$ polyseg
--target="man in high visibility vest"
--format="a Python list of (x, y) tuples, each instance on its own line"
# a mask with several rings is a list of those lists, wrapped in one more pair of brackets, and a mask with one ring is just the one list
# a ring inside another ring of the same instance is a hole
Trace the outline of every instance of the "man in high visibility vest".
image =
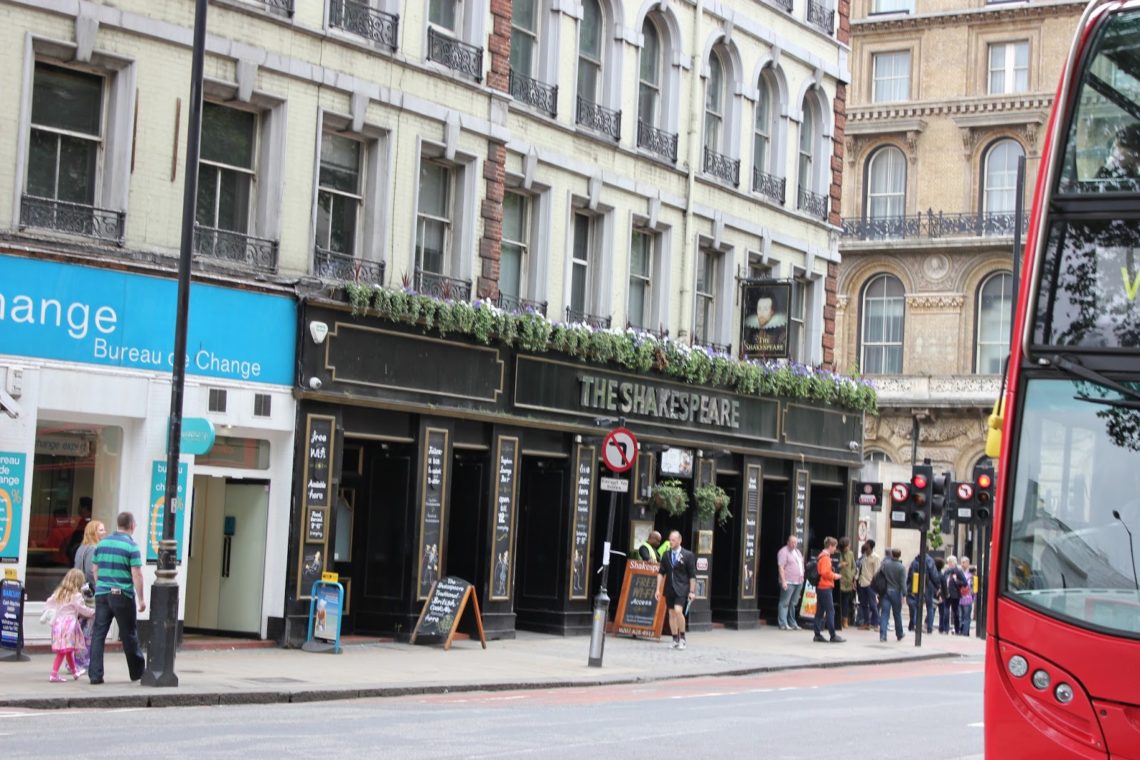
[(642, 561), (651, 562), (660, 562), (660, 550), (662, 547), (662, 537), (659, 531), (652, 530), (638, 548), (638, 556)]

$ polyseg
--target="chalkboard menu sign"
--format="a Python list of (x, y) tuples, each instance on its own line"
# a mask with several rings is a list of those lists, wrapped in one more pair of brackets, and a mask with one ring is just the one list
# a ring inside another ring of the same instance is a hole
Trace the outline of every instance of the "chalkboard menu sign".
[(519, 441), (517, 437), (500, 436), (498, 440), (496, 459), (497, 473), (494, 492), (494, 519), (489, 598), (493, 600), (509, 600), (511, 593), (511, 553), (517, 497), (517, 466)]
[(19, 650), (23, 645), (22, 627), (24, 598), (23, 588), (20, 582), (9, 579), (2, 579), (0, 583), (0, 647)]
[(448, 438), (449, 433), (446, 429), (426, 428), (420, 465), (423, 471), (420, 540), (418, 572), (418, 599), (426, 599), (430, 593), (432, 585), (439, 577), (443, 549), (443, 528), (444, 512), (443, 499), (446, 487)]
[(756, 465), (749, 465), (746, 469), (746, 487), (742, 549), (741, 598), (754, 598), (756, 593), (756, 573), (760, 502), (761, 467)]
[(631, 560), (626, 562), (626, 568), (615, 620), (616, 634), (621, 635), (656, 639), (660, 638), (665, 614), (665, 606), (656, 597), (659, 563)]
[(486, 650), (486, 644), (477, 597), (470, 583), (457, 577), (447, 576), (433, 583), (412, 634), (411, 643), (432, 644), (443, 643), (445, 650), (449, 649), (460, 621), (470, 600), (482, 646)]
[(312, 583), (321, 577), (328, 556), (327, 515), (331, 503), (333, 466), (335, 462), (335, 417), (311, 414), (306, 417), (305, 454), (303, 469), (303, 512), (306, 522), (300, 533), (300, 549), (298, 553), (297, 599), (310, 599)]
[(635, 464), (635, 476), (636, 486), (634, 491), (636, 502), (649, 502), (655, 483), (656, 453), (640, 451)]
[(797, 470), (795, 474), (794, 517), (794, 526), (793, 531), (797, 537), (799, 544), (802, 548), (806, 557), (808, 551), (808, 547), (805, 541), (806, 519), (809, 495), (809, 484), (810, 472), (806, 470)]
[(596, 449), (591, 446), (579, 446), (576, 451), (573, 486), (574, 490), (573, 504), (574, 508), (571, 534), (572, 542), (569, 599), (588, 599), (588, 579), (587, 566), (590, 560), (590, 543), (594, 494), (594, 474), (596, 467), (597, 456)]

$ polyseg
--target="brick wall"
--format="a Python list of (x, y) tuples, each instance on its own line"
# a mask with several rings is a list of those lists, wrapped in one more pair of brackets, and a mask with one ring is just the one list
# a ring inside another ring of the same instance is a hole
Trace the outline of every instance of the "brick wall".
[[(489, 146), (483, 173), (486, 184), (486, 191), (480, 212), (483, 224), (483, 234), (479, 246), (480, 270), (478, 274), (476, 291), (479, 298), (494, 299), (498, 296), (499, 271), (501, 251), (505, 165), (506, 155), (505, 145), (491, 142)], [(488, 45), (490, 54), (490, 70), (487, 76), (487, 85), (502, 92), (509, 92), (509, 66), (512, 4), (510, 0), (491, 0), (492, 30)]]
[[(833, 154), (831, 158), (831, 175), (829, 222), (837, 226), (841, 224), (842, 192), (846, 114), (847, 84), (838, 83), (833, 106), (834, 119), (833, 142)], [(837, 290), (838, 264), (829, 262), (825, 285), (824, 326), (822, 340), (824, 366), (833, 369), (835, 359)], [(837, 4), (838, 21), (837, 38), (840, 43), (849, 45), (851, 37), (850, 26), (851, 0), (840, 0)]]

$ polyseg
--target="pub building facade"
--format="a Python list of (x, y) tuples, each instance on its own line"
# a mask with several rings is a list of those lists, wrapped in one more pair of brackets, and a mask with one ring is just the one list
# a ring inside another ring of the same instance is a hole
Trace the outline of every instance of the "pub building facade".
[[(745, 629), (774, 614), (778, 591), (775, 554), (792, 531), (813, 547), (849, 528), (849, 481), (861, 463), (863, 414), (817, 403), (738, 394), (724, 388), (679, 383), (655, 372), (635, 374), (613, 365), (598, 365), (554, 352), (534, 354), (494, 343), (486, 344), (372, 316), (354, 316), (345, 305), (317, 298), (301, 302), (296, 485), (290, 551), (285, 644), (304, 636), (312, 583), (325, 571), (336, 571), (346, 590), (345, 632), (409, 637), (434, 580), (451, 574), (474, 584), (488, 638), (509, 638), (519, 629), (568, 635), (588, 633), (603, 557), (609, 494), (600, 489), (602, 437), (621, 417), (639, 439), (640, 451), (627, 495), (619, 495), (614, 518), (610, 580), (611, 617), (621, 591), (625, 551), (653, 526), (664, 533), (677, 528), (698, 558), (698, 594), (690, 615), (696, 631), (718, 623)], [(690, 510), (677, 518), (649, 506), (654, 482), (676, 478), (690, 494), (696, 485), (715, 482), (730, 495), (732, 517), (721, 525)]]

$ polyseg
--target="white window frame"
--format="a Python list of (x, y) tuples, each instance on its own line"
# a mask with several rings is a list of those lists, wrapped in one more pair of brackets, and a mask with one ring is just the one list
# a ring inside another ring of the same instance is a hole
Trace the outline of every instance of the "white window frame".
[(871, 14), (900, 13), (914, 13), (914, 0), (873, 0)]
[(418, 265), (417, 260), (421, 215), (419, 206), (420, 186), (420, 166), (425, 160), (448, 167), (452, 174), (450, 186), (451, 200), (449, 205), (450, 221), (450, 237), (443, 267), (443, 276), (471, 283), (473, 275), (474, 247), (476, 243), (476, 200), (479, 196), (479, 157), (420, 138), (417, 142), (417, 157), (414, 193), (410, 199), (410, 217), (416, 221), (409, 229), (407, 271), (413, 272)]
[[(95, 134), (30, 122), (29, 130), (53, 135), (56, 142), (55, 159), (53, 171), (53, 180), (54, 188), (50, 194), (39, 196), (54, 200), (59, 200), (60, 178), (60, 148), (62, 139), (69, 138), (81, 141), (94, 150), (95, 158), (91, 183), (91, 197), (83, 201), (84, 205), (96, 206), (101, 183), (107, 115), (106, 108), (108, 84), (105, 75), (71, 67), (67, 67), (48, 61), (36, 61), (35, 68), (47, 66), (79, 74), (93, 77), (99, 80), (99, 116), (97, 130)], [(27, 183), (31, 173), (31, 152), (26, 166), (24, 188), (23, 192), (27, 192)], [(33, 87), (32, 100), (34, 105), (35, 97), (33, 73)]]
[[(1027, 92), (1030, 86), (1030, 42), (1024, 39), (1011, 41), (990, 43), (987, 48), (987, 93), (991, 95), (1013, 94)], [(1025, 66), (1017, 66), (1017, 54), (1020, 49), (1025, 51)], [(1003, 57), (1002, 66), (995, 66), (995, 52), (1002, 50)], [(1024, 74), (1024, 83), (1018, 84), (1018, 74)], [(999, 78), (1000, 83), (995, 90), (995, 75)]]
[[(720, 53), (714, 49), (710, 54), (708, 60), (708, 73), (705, 78), (704, 127), (702, 137), (702, 146), (711, 152), (727, 155), (725, 134), (726, 130), (727, 107), (729, 99), (728, 88), (730, 74)], [(720, 81), (714, 83), (713, 70), (719, 71)]]
[[(870, 219), (885, 219), (901, 217), (906, 214), (907, 166), (906, 157), (898, 146), (886, 145), (876, 149), (868, 160), (866, 178), (866, 216)], [(899, 184), (893, 185), (879, 186), (876, 179), (876, 169), (886, 161), (889, 174), (888, 180), (895, 180)], [(901, 169), (901, 181), (896, 175), (895, 170)]]
[[(633, 327), (653, 331), (652, 316), (655, 310), (653, 304), (655, 293), (653, 282), (659, 244), (657, 233), (650, 229), (635, 225), (631, 230), (629, 269), (629, 285), (627, 291), (627, 320)], [(645, 269), (643, 273), (635, 272), (633, 265), (634, 241), (635, 236), (640, 237), (647, 248), (645, 260)], [(632, 310), (632, 297), (635, 281), (642, 287), (642, 313), (635, 320)]]
[[(513, 11), (513, 5), (520, 0), (511, 0), (512, 8), (511, 37), (511, 51), (514, 52), (514, 46), (513, 42), (516, 32), (531, 39), (532, 47), (532, 54), (530, 70), (517, 72), (534, 79), (539, 79), (538, 71), (541, 66), (542, 50), (542, 32), (544, 13), (544, 2), (540, 0), (524, 0), (532, 5), (534, 11), (533, 15), (535, 24), (534, 30), (525, 29), (514, 22), (517, 16)], [(514, 70), (513, 60), (510, 67)]]
[[(767, 174), (775, 174), (769, 169), (774, 159), (774, 130), (776, 108), (777, 104), (773, 96), (773, 86), (762, 74), (758, 83), (756, 103), (754, 107), (753, 130), (753, 165), (755, 170)], [(762, 104), (766, 104), (767, 114), (762, 113)]]
[[(595, 289), (593, 281), (595, 273), (599, 268), (596, 263), (598, 248), (598, 217), (582, 209), (573, 209), (571, 216), (571, 232), (572, 244), (569, 250), (568, 265), (570, 272), (567, 303), (571, 310), (598, 316), (594, 308), (594, 299)], [(575, 294), (574, 290), (575, 272), (580, 269), (584, 271), (582, 279), (584, 291), (581, 295), (581, 305), (575, 305)], [(585, 259), (578, 258), (579, 244), (579, 226), (580, 220), (586, 224)]]
[(912, 59), (910, 50), (895, 50), (872, 53), (872, 103), (900, 102), (910, 98)]
[[(652, 29), (657, 42), (658, 49), (653, 69), (657, 82), (648, 82), (642, 75), (646, 56), (644, 40), (639, 52), (638, 59), (638, 84), (637, 99), (639, 120), (654, 128), (663, 129), (662, 124), (665, 111), (665, 97), (664, 92), (666, 72), (665, 57), (667, 38), (662, 32), (661, 26), (650, 15), (646, 15), (642, 30), (643, 40), (649, 39), (644, 30)], [(643, 113), (643, 94), (647, 89), (653, 93), (653, 106), (649, 115)]]
[[(202, 226), (248, 236), (254, 235), (254, 210), (257, 191), (257, 180), (259, 168), (261, 117), (259, 113), (246, 109), (233, 107), (233, 105), (207, 101), (202, 108), (214, 107), (247, 113), (253, 116), (252, 128), (253, 145), (250, 158), (252, 165), (247, 167), (200, 157), (198, 170), (199, 176), (199, 194), (203, 183), (202, 169), (207, 167), (213, 171), (215, 206), (211, 214), (211, 223)], [(242, 175), (248, 178), (249, 185), (247, 202), (242, 229), (221, 228), (219, 224), (221, 196), (220, 187), (223, 174), (227, 172)], [(203, 139), (207, 136), (203, 128)]]
[[(532, 195), (513, 188), (506, 188), (505, 194), (519, 197), (523, 203), (522, 222), (522, 232), (520, 241), (508, 238), (506, 220), (506, 205), (504, 196), (504, 213), (502, 243), (503, 250), (509, 245), (519, 248), (519, 278), (517, 292), (514, 297), (526, 300), (528, 291), (528, 283), (530, 279), (530, 266), (535, 214), (535, 203)], [(500, 261), (500, 292), (502, 281), (502, 267)]]
[[(986, 214), (1012, 214), (1015, 210), (1017, 190), (1017, 157), (1025, 155), (1024, 149), (1019, 142), (1011, 138), (1003, 138), (996, 141), (987, 148), (982, 163), (982, 211)], [(992, 163), (998, 150), (1007, 147), (1016, 147), (1017, 151), (1010, 157), (1012, 164), (999, 168)], [(994, 208), (997, 196), (1007, 196), (1009, 200), (1008, 207)], [(999, 177), (1003, 178), (1007, 184), (998, 184), (994, 181)]]
[[(604, 3), (600, 0), (584, 0), (582, 20), (579, 25), (579, 31), (576, 50), (576, 81), (575, 94), (587, 101), (596, 105), (605, 105), (605, 99), (606, 41), (609, 24)], [(596, 57), (592, 51), (583, 51), (582, 31), (584, 27), (585, 7), (586, 2), (594, 3), (598, 7), (599, 28), (598, 49)], [(587, 93), (583, 92), (582, 73), (584, 65), (596, 69), (593, 92)]]
[[(904, 370), (905, 326), (906, 318), (905, 289), (898, 277), (888, 273), (881, 273), (872, 277), (864, 286), (861, 294), (860, 313), (860, 370), (865, 374), (902, 374)], [(903, 312), (900, 319), (899, 341), (885, 340), (871, 342), (867, 338), (867, 330), (869, 315), (868, 305), (869, 301), (896, 301), (902, 302)], [(882, 369), (894, 369), (886, 366), (886, 350), (883, 355), (884, 361), (876, 368), (867, 367), (867, 347), (877, 347), (885, 349), (897, 349), (899, 358), (897, 372), (883, 372)], [(894, 296), (883, 295), (879, 296), (871, 294), (872, 288), (881, 281), (897, 283), (903, 291), (902, 295)]]
[[(1000, 270), (989, 275), (979, 284), (975, 317), (977, 349), (975, 355), (975, 374), (1000, 374), (1002, 370), (1002, 363), (1008, 352), (1011, 329), (1011, 311), (1013, 292), (1012, 273)], [(994, 336), (985, 335), (983, 312), (986, 288), (993, 284), (1007, 282), (1009, 287), (997, 286), (1001, 288), (997, 310), (998, 318), (998, 335)], [(996, 350), (996, 354), (993, 372), (989, 371), (984, 365), (991, 357), (985, 355)]]
[(807, 342), (809, 323), (809, 304), (812, 289), (810, 281), (797, 277), (792, 280), (789, 307), (789, 323), (788, 338), (789, 358), (795, 361), (808, 362), (808, 351)]
[[(422, 183), (417, 183), (417, 193), (415, 233), (415, 245), (413, 249), (413, 266), (416, 271), (452, 277), (454, 252), (453, 242), (455, 238), (454, 223), (456, 194), (456, 179), (454, 167), (445, 161), (421, 158), (418, 177), (422, 175), (422, 168), (425, 163), (438, 167), (446, 173), (443, 190), (447, 194), (443, 204), (445, 215), (430, 213), (422, 209)], [(440, 255), (440, 264), (438, 270), (426, 268), (423, 255), (423, 248), (426, 237), (426, 229), (429, 224), (440, 225), (443, 231)]]

